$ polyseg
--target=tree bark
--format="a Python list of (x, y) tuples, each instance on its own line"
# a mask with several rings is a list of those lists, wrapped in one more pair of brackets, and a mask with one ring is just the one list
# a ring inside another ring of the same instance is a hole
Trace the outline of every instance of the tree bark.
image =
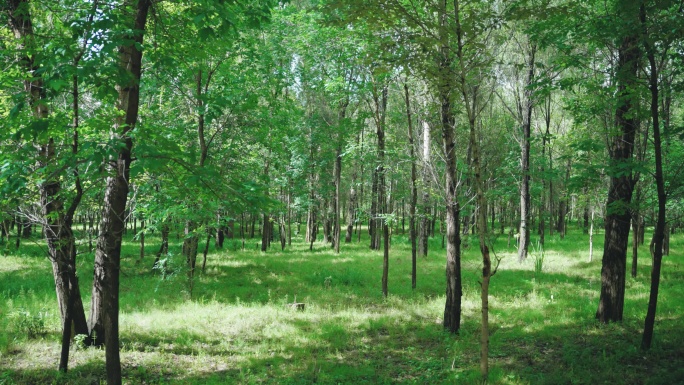
[(417, 273), (417, 252), (416, 221), (417, 191), (417, 169), (415, 156), (414, 143), (413, 122), (410, 102), (410, 98), (408, 85), (404, 82), (404, 88), (406, 109), (409, 147), (409, 154), (411, 161), (411, 193), (409, 221), (409, 230), (411, 246), (411, 260), (412, 266), (411, 281), (412, 289), (416, 289)]
[(205, 273), (206, 269), (207, 258), (211, 236), (211, 232), (207, 228), (207, 235), (205, 244), (203, 252), (203, 258), (201, 270), (203, 274)]
[(457, 191), (456, 145), (454, 135), (454, 127), (455, 123), (452, 108), (451, 94), (454, 87), (452, 80), (452, 74), (450, 69), (452, 61), (450, 44), (446, 30), (446, 1), (440, 4), (440, 46), (438, 67), (439, 71), (438, 86), (443, 150), (445, 158), (445, 188), (446, 210), (446, 297), (443, 321), (443, 327), (452, 333), (458, 333), (460, 328), (462, 291), (460, 243), (461, 242), (459, 225), (460, 205), (458, 198)]
[(378, 159), (378, 165), (376, 168), (377, 191), (376, 196), (376, 211), (373, 216), (376, 223), (374, 235), (376, 239), (375, 248), (378, 249), (380, 245), (380, 236), (382, 235), (384, 241), (383, 252), (382, 292), (385, 297), (388, 297), (389, 246), (389, 230), (387, 220), (384, 216), (386, 212), (385, 185), (385, 130), (388, 95), (388, 86), (384, 84), (378, 94), (377, 84), (373, 84), (373, 98), (375, 106), (374, 116), (375, 120), (378, 145), (377, 153)]
[(378, 222), (376, 218), (378, 214), (378, 181), (379, 175), (377, 167), (372, 171), (371, 196), (371, 209), (370, 207), (371, 214), (369, 220), (369, 226), (368, 226), (370, 242), (370, 249), (375, 250), (379, 249), (379, 229)]
[(646, 23), (646, 13), (645, 6), (642, 1), (640, 8), (640, 16), (643, 32), (642, 40), (650, 66), (649, 86), (651, 94), (651, 119), (652, 123), (655, 163), (655, 177), (657, 193), (658, 207), (657, 219), (654, 234), (654, 240), (653, 263), (651, 275), (651, 283), (648, 307), (644, 325), (641, 347), (644, 351), (650, 349), (652, 343), (659, 289), (660, 277), (666, 228), (666, 208), (667, 196), (665, 191), (663, 170), (662, 149), (659, 118), (659, 95), (658, 72), (654, 49), (649, 39)]
[(422, 214), (420, 217), (420, 227), (418, 233), (418, 254), (427, 258), (428, 252), (428, 242), (430, 231), (430, 213), (431, 205), (429, 192), (430, 180), (430, 144), (431, 138), (430, 131), (430, 127), (428, 123), (424, 121), (422, 122), (423, 128), (422, 132), (423, 136), (422, 159), (423, 166), (422, 175), (422, 201), (421, 199)]
[(138, 115), (142, 52), (141, 49), (148, 11), (151, 4), (150, 0), (139, 0), (135, 8), (130, 38), (119, 49), (119, 67), (132, 75), (125, 81), (117, 85), (118, 98), (116, 106), (123, 113), (116, 118), (112, 135), (123, 143), (118, 152), (118, 158), (110, 160), (110, 175), (107, 179), (102, 217), (96, 252), (89, 332), (97, 334), (97, 341), (106, 345), (107, 385), (121, 384), (121, 369), (119, 351), (119, 279), (121, 244), (123, 229), (123, 221), (129, 186), (129, 172), (131, 160), (132, 138), (127, 134), (134, 128)]
[(191, 220), (187, 220), (185, 226), (182, 250), (182, 253), (186, 258), (188, 281), (188, 287), (191, 298), (194, 286), (194, 278), (197, 259), (199, 243), (198, 235), (194, 232), (197, 230), (197, 226), (195, 222)]
[[(335, 193), (333, 206), (334, 212), (334, 219), (332, 233), (332, 241), (335, 254), (339, 254), (340, 250), (341, 225), (340, 210), (341, 177), (342, 159), (342, 148), (340, 142), (336, 150), (334, 166)], [(343, 118), (344, 114), (341, 114), (341, 118)]]
[(356, 218), (355, 211), (356, 213), (356, 191), (354, 185), (356, 180), (356, 176), (354, 173), (352, 176), (352, 186), (349, 192), (349, 201), (347, 207), (347, 226), (345, 239), (345, 243), (350, 243), (352, 240), (354, 225)]
[(141, 220), (140, 231), (140, 260), (142, 261), (144, 257), (145, 253), (145, 220), (143, 219)]
[[(634, 185), (631, 174), (613, 172), (610, 178), (605, 225), (605, 237), (601, 276), (601, 292), (596, 317), (602, 323), (621, 321), (623, 317), (626, 267), (626, 257), (630, 218), (628, 207), (631, 201)], [(616, 109), (616, 124), (620, 134), (614, 137), (609, 150), (612, 167), (623, 166), (632, 159), (635, 135), (637, 127), (633, 90), (637, 85), (638, 62), (641, 55), (638, 46), (638, 36), (631, 32), (623, 37), (620, 45), (617, 71), (618, 97), (619, 103)], [(624, 20), (636, 20), (637, 14), (636, 6), (631, 1), (624, 0), (619, 3), (623, 8)]]
[(589, 232), (589, 247), (590, 245), (589, 254), (589, 261), (592, 262), (593, 260), (593, 245), (594, 225), (594, 217), (595, 211), (593, 206), (592, 204), (591, 211), (590, 221)]
[(531, 120), (533, 107), (532, 92), (531, 87), (533, 83), (535, 74), (535, 63), (536, 45), (531, 45), (528, 60), (528, 73), (523, 100), (523, 105), (518, 106), (522, 120), (522, 125), (523, 137), (521, 141), (521, 172), (520, 203), (520, 223), (519, 234), (518, 257), (520, 264), (526, 259), (528, 252), (530, 231), (529, 227), (530, 213), (530, 157), (531, 135)]
[(631, 222), (632, 224), (632, 255), (631, 276), (636, 279), (638, 268), (638, 255), (640, 224), (640, 220), (637, 214), (635, 217), (634, 215)]
[[(270, 244), (272, 233), (271, 235), (272, 228), (271, 223), (271, 219), (268, 213), (264, 213), (263, 216), (262, 237), (261, 248), (261, 252), (266, 252)], [(269, 180), (270, 159), (267, 158), (270, 157), (270, 149), (269, 154), (265, 160), (264, 171), (264, 176), (267, 184)], [(268, 188), (266, 191), (266, 197), (269, 197)]]
[[(48, 253), (53, 269), (53, 275), (62, 324), (62, 341), (59, 370), (66, 372), (68, 368), (69, 348), (73, 334), (87, 334), (88, 330), (76, 272), (76, 245), (72, 228), (74, 213), (80, 202), (83, 192), (77, 170), (73, 170), (76, 177), (76, 195), (71, 202), (69, 208), (65, 209), (61, 193), (62, 189), (58, 177), (50, 178), (39, 185), (42, 214), (44, 219), (43, 229), (48, 247)], [(35, 46), (33, 26), (28, 1), (22, 0), (11, 0), (7, 5), (10, 26), (16, 38), (21, 40), (20, 47), (31, 51)], [(42, 77), (34, 75), (37, 67), (31, 52), (21, 59), (25, 70), (35, 76), (23, 83), (28, 96), (34, 118), (38, 120), (47, 119), (49, 111), (45, 100), (45, 91)], [(56, 155), (54, 139), (50, 138), (47, 143), (40, 146), (39, 155), (39, 165), (44, 168), (51, 167)], [(74, 132), (73, 153), (78, 152), (78, 80), (74, 74), (73, 93)], [(9, 232), (4, 229), (6, 233), (9, 241)], [(17, 248), (20, 241), (17, 237)]]

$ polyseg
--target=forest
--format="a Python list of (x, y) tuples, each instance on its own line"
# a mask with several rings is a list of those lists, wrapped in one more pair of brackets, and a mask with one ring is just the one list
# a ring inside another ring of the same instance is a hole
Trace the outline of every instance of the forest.
[(684, 73), (684, 0), (1, 0), (0, 13), (0, 384), (684, 384)]

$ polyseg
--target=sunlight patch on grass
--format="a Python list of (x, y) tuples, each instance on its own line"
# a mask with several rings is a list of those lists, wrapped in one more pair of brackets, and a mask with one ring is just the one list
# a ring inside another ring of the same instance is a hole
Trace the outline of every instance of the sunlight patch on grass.
[[(124, 382), (133, 383), (213, 384), (409, 383), (479, 383), (480, 284), (481, 258), (475, 244), (464, 250), (462, 263), (463, 279), (461, 334), (452, 336), (442, 328), (444, 305), (444, 251), (433, 238), (429, 257), (418, 259), (418, 285), (414, 291), (410, 286), (410, 245), (405, 236), (395, 235), (390, 252), (390, 296), (384, 299), (380, 291), (382, 253), (367, 249), (367, 242), (342, 245), (342, 254), (335, 254), (328, 245), (316, 241), (313, 253), (300, 238), (283, 252), (275, 247), (263, 254), (252, 244), (245, 250), (214, 251), (208, 257), (207, 274), (197, 273), (191, 300), (184, 269), (165, 279), (130, 259), (122, 260), (121, 335)], [(681, 355), (682, 310), (681, 257), (665, 260), (656, 328), (657, 346), (645, 357), (636, 349), (649, 289), (648, 260), (640, 261), (639, 277), (627, 279), (625, 319), (621, 325), (599, 325), (594, 318), (600, 287), (600, 259), (589, 263), (583, 249), (587, 238), (579, 230), (562, 240), (558, 236), (548, 238), (543, 270), (535, 273), (533, 255), (520, 265), (514, 247), (506, 248), (504, 238), (497, 240), (497, 257), (503, 257), (499, 271), (492, 279), (490, 288), (491, 384), (545, 384), (568, 383), (569, 377), (583, 383), (606, 383), (671, 373), (669, 379), (677, 379), (675, 358)], [(51, 312), (48, 322), (49, 334), (38, 340), (15, 339), (0, 357), (0, 365), (17, 384), (55, 383), (55, 366), (59, 355), (59, 319), (49, 262), (43, 258), (10, 256), (12, 272), (0, 272), (7, 280), (0, 281), (0, 304), (37, 310), (46, 305)], [(73, 350), (70, 371), (63, 383), (100, 383), (104, 377), (104, 351), (100, 349)], [(92, 271), (92, 260), (83, 257), (79, 265), (85, 307), (89, 304), (88, 292)], [(125, 242), (126, 254), (135, 255), (137, 243)], [(305, 310), (293, 310), (288, 304), (304, 302)], [(0, 337), (12, 340), (11, 332), (0, 331)], [(0, 308), (0, 325), (9, 320)]]
[(256, 264), (252, 262), (240, 260), (230, 259), (220, 259), (211, 262), (214, 264), (221, 266), (237, 268), (242, 267), (248, 267), (255, 266)]

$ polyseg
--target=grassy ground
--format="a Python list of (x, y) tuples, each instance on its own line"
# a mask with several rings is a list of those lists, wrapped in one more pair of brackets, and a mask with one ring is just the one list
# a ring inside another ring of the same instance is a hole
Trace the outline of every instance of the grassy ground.
[[(406, 236), (394, 235), (390, 254), (389, 299), (382, 298), (380, 286), (382, 254), (367, 249), (367, 241), (343, 245), (340, 256), (318, 242), (312, 252), (299, 238), (282, 253), (275, 246), (267, 253), (257, 251), (257, 240), (247, 241), (245, 250), (229, 239), (224, 251), (211, 250), (206, 273), (198, 275), (191, 299), (180, 255), (169, 257), (167, 277), (150, 271), (156, 239), (148, 235), (148, 255), (142, 263), (137, 260), (138, 246), (128, 238), (123, 250), (121, 294), (121, 345), (124, 382), (132, 384), (406, 384), (477, 383), (479, 379), (479, 284), (480, 260), (474, 243), (464, 249), (464, 293), (462, 331), (457, 337), (444, 332), (441, 326), (444, 298), (444, 254), (440, 239), (432, 239), (430, 257), (418, 260), (418, 289), (410, 289), (410, 249)], [(535, 272), (536, 251), (524, 264), (517, 263), (513, 248), (507, 248), (505, 236), (497, 240), (495, 250), (502, 261), (491, 287), (491, 384), (684, 384), (684, 284), (681, 235), (672, 238), (672, 255), (665, 258), (653, 349), (647, 352), (638, 350), (649, 291), (650, 258), (642, 247), (638, 278), (628, 278), (624, 322), (605, 326), (594, 322), (600, 282), (601, 235), (596, 236), (594, 261), (588, 261), (588, 237), (575, 229), (563, 240), (548, 235), (542, 272)], [(97, 384), (104, 381), (104, 351), (100, 349), (73, 349), (68, 375), (56, 373), (59, 350), (59, 319), (50, 267), (41, 241), (25, 242), (19, 253), (7, 252), (0, 257), (0, 384)], [(84, 303), (89, 306), (93, 255), (83, 254), (78, 261)], [(307, 304), (302, 312), (285, 306), (295, 300)], [(175, 244), (171, 253), (179, 253), (179, 244)]]

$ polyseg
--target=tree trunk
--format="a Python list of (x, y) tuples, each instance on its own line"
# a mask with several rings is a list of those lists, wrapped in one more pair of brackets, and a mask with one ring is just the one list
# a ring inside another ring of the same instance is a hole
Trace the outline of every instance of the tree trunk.
[(632, 257), (631, 276), (636, 279), (638, 267), (638, 249), (639, 245), (640, 221), (638, 215), (632, 218)]
[(353, 174), (352, 179), (352, 186), (349, 193), (349, 201), (347, 207), (347, 226), (345, 239), (345, 243), (350, 243), (352, 240), (353, 232), (354, 228), (354, 224), (356, 220), (355, 214), (356, 210), (356, 192), (354, 188), (355, 180), (355, 174)]
[(408, 85), (404, 83), (405, 102), (406, 106), (408, 133), (409, 154), (411, 161), (411, 194), (409, 220), (409, 230), (411, 246), (411, 261), (412, 265), (411, 280), (412, 289), (416, 289), (417, 273), (417, 250), (416, 223), (415, 223), (417, 200), (417, 170), (414, 146), (414, 139), (412, 113), (411, 111), (409, 90)]
[(330, 201), (327, 199), (323, 199), (322, 206), (320, 211), (325, 213), (323, 220), (323, 243), (332, 243), (332, 235), (333, 219), (330, 218), (334, 216), (333, 215), (334, 208), (331, 206), (335, 203)]
[[(492, 274), (491, 267), (491, 260), (486, 238), (487, 234), (487, 204), (485, 194), (485, 184), (483, 180), (480, 158), (480, 148), (477, 136), (476, 122), (478, 107), (478, 87), (470, 87), (466, 85), (465, 77), (461, 77), (461, 87), (467, 110), (470, 130), (469, 140), (472, 151), (472, 165), (474, 170), (477, 210), (477, 217), (476, 224), (479, 242), (479, 246), (483, 262), (481, 288), (481, 324), (480, 347), (480, 365), (482, 380), (487, 383), (489, 368), (488, 362), (489, 342), (489, 328), (488, 319), (489, 305), (488, 298), (490, 278)], [(527, 199), (529, 204), (529, 190)]]
[(145, 220), (143, 219), (141, 220), (140, 231), (140, 260), (142, 261), (144, 257), (145, 253)]
[(117, 109), (125, 113), (116, 118), (113, 134), (125, 144), (119, 148), (118, 158), (110, 161), (110, 175), (107, 180), (102, 219), (96, 252), (91, 309), (91, 316), (89, 320), (89, 331), (97, 333), (97, 338), (101, 340), (103, 334), (106, 348), (107, 385), (121, 384), (121, 369), (119, 353), (119, 277), (121, 244), (123, 229), (123, 216), (125, 211), (129, 185), (129, 170), (131, 159), (132, 139), (128, 134), (134, 127), (137, 120), (139, 101), (139, 88), (142, 54), (141, 47), (150, 4), (150, 0), (139, 0), (135, 9), (134, 22), (131, 26), (132, 36), (126, 40), (128, 45), (122, 45), (119, 49), (120, 54), (119, 65), (122, 70), (132, 73), (126, 84), (117, 85), (118, 96)]
[(379, 249), (379, 230), (378, 222), (376, 218), (378, 214), (378, 207), (379, 203), (378, 196), (378, 181), (379, 175), (378, 168), (373, 170), (372, 179), (371, 204), (371, 214), (369, 220), (369, 226), (368, 226), (370, 242), (370, 249), (375, 250)]
[(285, 247), (287, 243), (286, 229), (285, 228), (284, 218), (280, 220), (279, 225), (279, 231), (281, 247), (281, 251), (284, 251)]
[(270, 222), (270, 216), (264, 212), (263, 217), (262, 233), (261, 250), (262, 252), (266, 252), (269, 246), (271, 237), (270, 230), (271, 229)]
[(251, 239), (253, 239), (255, 236), (256, 218), (257, 218), (256, 214), (252, 213), (250, 215), (251, 221), (251, 225), (249, 237)]
[[(262, 236), (261, 249), (262, 252), (266, 252), (270, 244), (272, 237), (271, 231), (272, 231), (271, 219), (268, 213), (264, 213), (263, 216)], [(269, 154), (265, 159), (264, 172), (264, 179), (268, 185), (269, 178), (270, 158), (270, 149)], [(265, 196), (269, 198), (268, 187)]]
[(430, 231), (430, 213), (431, 205), (429, 193), (430, 179), (430, 127), (428, 123), (423, 120), (423, 137), (422, 160), (423, 165), (422, 176), (423, 189), (421, 205), (422, 209), (422, 214), (420, 217), (420, 227), (418, 233), (418, 254), (427, 258), (428, 252), (428, 242)]
[[(587, 202), (584, 209), (583, 214), (583, 225), (582, 223), (583, 234), (588, 234), (589, 230), (589, 218), (590, 214), (589, 203)], [(585, 191), (585, 195), (586, 197), (586, 193)]]
[[(340, 250), (341, 225), (340, 210), (341, 177), (342, 157), (342, 148), (340, 142), (336, 150), (336, 156), (334, 166), (335, 194), (333, 208), (334, 212), (333, 215), (334, 217), (332, 233), (332, 240), (335, 254), (339, 254)], [(345, 115), (341, 113), (341, 119)]]
[[(382, 293), (386, 298), (388, 294), (389, 248), (389, 230), (387, 220), (384, 216), (386, 212), (385, 185), (385, 130), (388, 95), (388, 89), (387, 85), (383, 85), (379, 94), (377, 88), (377, 84), (373, 84), (373, 96), (375, 107), (374, 113), (378, 146), (378, 165), (376, 169), (377, 191), (377, 202), (376, 211), (374, 215), (376, 223), (375, 226), (375, 233), (376, 241), (375, 248), (378, 249), (380, 245), (380, 235), (384, 238), (383, 253)], [(382, 228), (382, 234), (378, 231)]]
[(565, 197), (564, 197), (559, 200), (558, 218), (556, 231), (557, 230), (559, 234), (561, 239), (564, 239), (565, 234), (566, 230), (566, 223), (567, 205), (567, 201)]
[(640, 7), (640, 18), (645, 35), (643, 41), (649, 62), (650, 70), (649, 86), (651, 93), (651, 114), (655, 161), (655, 175), (658, 203), (658, 209), (656, 225), (654, 233), (654, 246), (650, 293), (641, 346), (642, 350), (648, 350), (651, 346), (653, 335), (659, 289), (660, 277), (666, 228), (666, 206), (667, 196), (665, 191), (663, 170), (662, 149), (659, 120), (659, 100), (658, 67), (656, 61), (654, 49), (648, 39), (647, 33), (645, 7), (643, 2)]
[[(631, 201), (634, 185), (631, 175), (623, 173), (611, 174), (607, 204), (607, 213), (605, 223), (605, 237), (601, 276), (601, 292), (596, 317), (600, 322), (622, 321), (623, 315), (626, 267), (626, 256), (629, 231), (630, 215), (627, 208)], [(616, 124), (621, 134), (614, 137), (609, 149), (612, 166), (623, 166), (632, 159), (635, 135), (638, 125), (634, 110), (632, 90), (638, 86), (637, 76), (640, 51), (637, 44), (638, 38), (637, 33), (630, 33), (623, 38), (619, 48), (619, 55), (617, 71), (618, 99), (623, 101), (617, 106), (616, 117)], [(620, 1), (624, 15), (623, 20), (636, 20), (636, 5), (629, 1)]]
[(209, 248), (209, 244), (211, 239), (211, 231), (207, 230), (207, 235), (205, 245), (203, 252), (203, 260), (201, 270), (203, 274), (205, 273), (206, 269), (207, 257)]
[[(76, 245), (72, 227), (74, 214), (81, 200), (83, 192), (77, 170), (75, 168), (76, 184), (76, 194), (68, 209), (64, 209), (61, 187), (58, 177), (50, 178), (40, 184), (40, 202), (44, 220), (43, 229), (48, 247), (48, 255), (53, 267), (53, 275), (62, 324), (62, 341), (59, 370), (66, 372), (68, 367), (69, 351), (70, 342), (73, 334), (87, 334), (88, 330), (76, 272)], [(10, 26), (16, 38), (21, 40), (21, 47), (31, 50), (35, 44), (33, 27), (27, 1), (13, 0), (7, 3)], [(47, 103), (43, 102), (45, 95), (42, 78), (38, 76), (24, 82), (34, 118), (38, 120), (48, 119)], [(51, 166), (55, 158), (55, 143), (51, 137), (46, 144), (40, 145), (39, 162), (41, 167)], [(78, 150), (78, 84), (75, 74), (73, 78), (74, 114), (73, 126), (74, 132), (72, 149), (75, 154)], [(36, 68), (34, 57), (26, 55), (21, 61), (27, 72), (34, 72)], [(9, 240), (9, 231), (5, 228), (3, 220), (3, 230)], [(17, 249), (20, 244), (17, 236)], [(26, 236), (26, 225), (23, 232)]]
[(443, 150), (445, 158), (446, 235), (446, 297), (443, 321), (443, 327), (452, 333), (456, 333), (460, 330), (462, 291), (460, 246), (460, 232), (459, 225), (460, 205), (458, 200), (457, 187), (458, 183), (457, 179), (458, 171), (456, 167), (456, 145), (454, 137), (454, 120), (451, 97), (453, 88), (452, 75), (450, 70), (452, 59), (449, 45), (445, 30), (446, 17), (446, 5), (442, 4), (441, 9), (440, 21), (441, 25), (440, 32), (442, 40), (440, 49), (438, 89), (440, 104), (440, 112)]
[(199, 243), (199, 238), (195, 231), (197, 230), (197, 226), (193, 220), (186, 221), (182, 250), (182, 253), (186, 259), (187, 268), (189, 293), (192, 298), (194, 283), (194, 279)]
[(316, 211), (315, 206), (312, 204), (309, 209), (307, 217), (307, 225), (306, 229), (305, 242), (309, 243), (313, 243), (316, 239), (316, 226), (317, 228)]
[(593, 260), (593, 245), (594, 225), (594, 216), (595, 212), (592, 204), (591, 211), (590, 221), (589, 232), (589, 247), (590, 245), (589, 254), (589, 261), (592, 262)]
[(663, 255), (665, 256), (669, 256), (670, 244), (670, 231), (671, 227), (666, 223), (665, 227), (663, 245)]
[(287, 216), (287, 240), (288, 246), (291, 246), (292, 238), (292, 217), (291, 198), (291, 194), (288, 189), (288, 193)]
[(523, 137), (521, 141), (521, 172), (520, 203), (520, 225), (519, 234), (518, 257), (520, 264), (526, 259), (528, 252), (530, 231), (529, 227), (530, 213), (530, 157), (531, 135), (531, 119), (533, 107), (532, 92), (531, 88), (535, 77), (535, 63), (536, 45), (530, 47), (528, 62), (528, 74), (523, 99), (523, 105), (519, 105), (518, 108), (521, 114)]

